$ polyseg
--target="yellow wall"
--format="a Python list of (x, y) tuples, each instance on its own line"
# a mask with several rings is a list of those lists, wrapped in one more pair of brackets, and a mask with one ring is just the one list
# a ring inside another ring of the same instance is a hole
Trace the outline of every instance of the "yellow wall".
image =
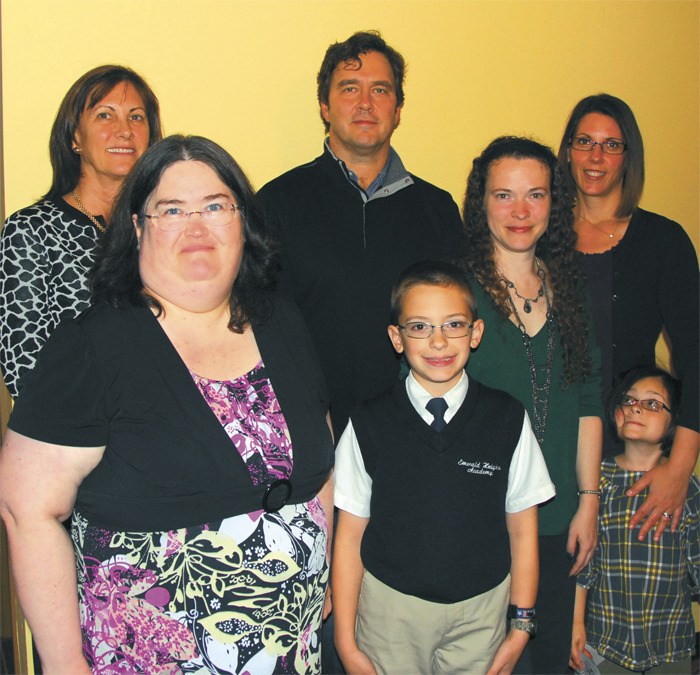
[(697, 244), (699, 215), (699, 3), (694, 1), (536, 0), (354, 0), (3, 0), (2, 5), (6, 214), (29, 203), (47, 189), (50, 178), (47, 155), (48, 132), (62, 95), (79, 75), (97, 64), (120, 61), (145, 75), (161, 99), (166, 132), (199, 133), (219, 141), (239, 160), (258, 188), (277, 174), (318, 154), (323, 133), (315, 99), (315, 76), (327, 44), (360, 29), (377, 28), (405, 55), (409, 64), (405, 112), (394, 142), (409, 169), (451, 191), (460, 203), (471, 158), (496, 134), (525, 132), (556, 146), (568, 113), (578, 98), (604, 90), (626, 99), (637, 115), (648, 150), (648, 179), (642, 205), (682, 222)]
[(327, 45), (360, 29), (376, 28), (408, 58), (407, 101), (395, 144), (409, 169), (450, 191), (460, 204), (470, 160), (495, 136), (506, 133), (529, 134), (556, 147), (568, 112), (581, 97), (604, 90), (624, 98), (634, 109), (646, 141), (648, 180), (641, 205), (681, 222), (698, 245), (700, 120), (699, 2), (695, 1), (628, 0), (174, 0), (3, 0), (1, 7), (5, 214), (30, 203), (46, 191), (50, 181), (47, 146), (50, 127), (63, 94), (78, 76), (98, 64), (116, 62), (131, 66), (147, 78), (161, 99), (165, 131), (203, 134), (223, 144), (247, 171), (257, 188), (283, 171), (319, 154), (323, 133), (315, 99), (315, 76)]

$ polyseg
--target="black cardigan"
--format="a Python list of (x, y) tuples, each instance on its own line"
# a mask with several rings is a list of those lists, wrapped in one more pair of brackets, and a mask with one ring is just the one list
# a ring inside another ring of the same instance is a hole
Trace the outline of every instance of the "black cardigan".
[[(80, 485), (75, 508), (94, 524), (121, 531), (161, 531), (197, 525), (260, 509), (266, 486), (253, 486), (244, 462), (193, 381), (190, 373), (149, 309), (135, 306), (120, 311), (103, 305), (90, 309), (75, 320), (63, 321), (41, 352), (36, 368), (27, 375), (25, 390), (15, 406), (9, 425), (14, 431), (41, 441), (77, 447), (107, 446), (101, 461)], [(333, 446), (325, 418), (328, 405), (322, 377), (310, 340), (297, 309), (289, 301), (277, 300), (268, 322), (252, 327), (262, 358), (286, 420), (294, 448), (291, 503), (301, 503), (315, 496), (323, 484), (333, 464)]]
[(638, 208), (634, 212), (626, 233), (621, 242), (613, 250), (613, 285), (611, 301), (613, 305), (613, 377), (636, 365), (655, 363), (655, 344), (663, 327), (671, 340), (672, 365), (677, 376), (682, 382), (682, 410), (678, 424), (697, 431), (700, 402), (698, 394), (699, 380), (698, 355), (699, 299), (698, 261), (692, 242), (679, 224), (661, 216)]

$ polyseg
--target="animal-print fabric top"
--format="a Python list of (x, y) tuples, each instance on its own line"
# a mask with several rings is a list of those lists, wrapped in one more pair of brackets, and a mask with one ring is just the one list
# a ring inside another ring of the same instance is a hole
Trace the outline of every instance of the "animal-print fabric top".
[(89, 306), (89, 292), (87, 286), (87, 273), (93, 262), (94, 250), (99, 234), (96, 227), (86, 216), (63, 201), (44, 200), (14, 213), (5, 223), (0, 241), (0, 364), (5, 382), (12, 396), (16, 397), (21, 390), (20, 377), (33, 367), (38, 351), (62, 318), (76, 316)]

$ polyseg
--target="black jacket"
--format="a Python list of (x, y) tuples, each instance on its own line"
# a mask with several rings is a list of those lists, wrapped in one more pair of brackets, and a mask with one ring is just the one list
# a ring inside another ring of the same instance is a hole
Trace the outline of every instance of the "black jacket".
[(350, 409), (356, 402), (371, 397), (392, 386), (398, 377), (399, 363), (387, 336), (391, 288), (398, 275), (405, 267), (420, 260), (449, 259), (457, 255), (463, 228), (457, 207), (448, 193), (408, 173), (395, 154), (383, 187), (368, 200), (326, 148), (323, 155), (274, 179), (259, 191), (258, 196), (269, 224), (276, 230), (281, 242), (281, 265), (280, 288), (292, 297), (301, 310), (317, 349), (330, 394), (332, 420), (337, 438), (344, 430)]

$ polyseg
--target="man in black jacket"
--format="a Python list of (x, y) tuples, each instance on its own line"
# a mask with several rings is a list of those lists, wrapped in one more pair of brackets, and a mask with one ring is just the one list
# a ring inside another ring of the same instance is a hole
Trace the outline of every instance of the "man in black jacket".
[[(336, 439), (342, 434), (354, 404), (392, 387), (399, 376), (399, 363), (387, 335), (391, 287), (401, 271), (410, 264), (425, 259), (448, 259), (458, 254), (461, 237), (461, 222), (456, 204), (448, 193), (407, 172), (389, 141), (399, 123), (403, 105), (404, 59), (375, 32), (358, 32), (344, 42), (329, 46), (317, 77), (320, 112), (327, 133), (322, 155), (309, 163), (296, 168), (269, 182), (257, 195), (270, 225), (277, 231), (281, 245), (280, 287), (298, 304), (316, 346), (330, 394), (330, 412)], [(333, 621), (324, 624), (322, 672), (329, 673), (343, 672), (333, 644)]]
[(320, 111), (327, 133), (321, 156), (274, 179), (257, 193), (270, 223), (281, 239), (280, 287), (298, 303), (315, 343), (330, 393), (332, 421), (336, 438), (343, 432), (352, 405), (391, 387), (399, 375), (399, 364), (387, 336), (390, 291), (395, 278), (409, 264), (425, 259), (447, 259), (457, 255), (461, 238), (461, 223), (457, 207), (449, 194), (409, 173), (389, 143), (399, 123), (403, 105), (404, 59), (375, 32), (361, 32), (328, 48), (317, 79)]

